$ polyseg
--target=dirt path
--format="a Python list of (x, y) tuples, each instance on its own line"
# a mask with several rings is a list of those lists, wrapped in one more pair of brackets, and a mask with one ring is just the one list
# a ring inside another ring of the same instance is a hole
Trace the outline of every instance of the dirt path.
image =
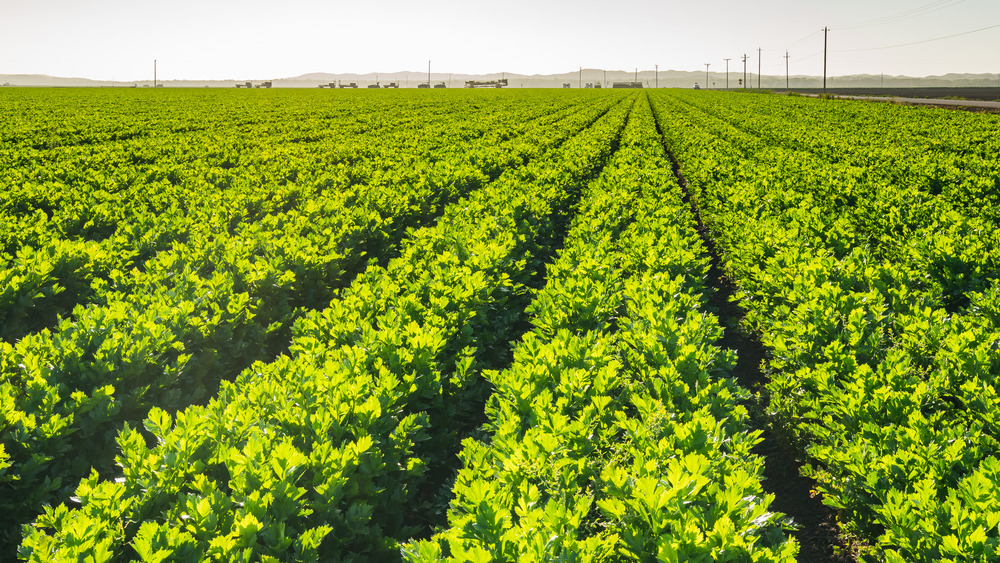
[(938, 99), (898, 97), (852, 96), (840, 95), (843, 98), (858, 99), (880, 101), (887, 101), (918, 105), (948, 106), (961, 107), (986, 108), (1000, 110), (1000, 102), (994, 101), (966, 100)]
[(903, 97), (885, 96), (869, 96), (836, 94), (836, 98), (901, 104), (948, 108), (995, 113), (1000, 113), (1000, 102), (996, 101), (966, 100)]

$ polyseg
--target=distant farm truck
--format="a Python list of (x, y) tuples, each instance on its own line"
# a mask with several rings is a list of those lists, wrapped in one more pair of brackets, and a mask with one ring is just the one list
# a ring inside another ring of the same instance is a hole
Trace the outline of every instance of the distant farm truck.
[(504, 79), (489, 81), (465, 81), (465, 88), (502, 88), (508, 86), (508, 80), (504, 78)]

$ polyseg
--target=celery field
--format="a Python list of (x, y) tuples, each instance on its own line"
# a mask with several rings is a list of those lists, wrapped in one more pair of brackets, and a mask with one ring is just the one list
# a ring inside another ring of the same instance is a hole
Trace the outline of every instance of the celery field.
[[(762, 436), (777, 436), (844, 538), (836, 561), (1000, 561), (1000, 161), (1000, 116), (769, 94), (682, 90), (171, 90), (3, 89), (0, 97), (0, 438), (0, 560), (51, 561), (813, 561), (808, 526), (780, 509), (783, 488), (763, 474), (770, 459)], [(765, 351), (752, 379), (736, 366), (745, 351), (724, 336), (739, 331)], [(739, 308), (735, 317), (720, 310), (720, 294)]]

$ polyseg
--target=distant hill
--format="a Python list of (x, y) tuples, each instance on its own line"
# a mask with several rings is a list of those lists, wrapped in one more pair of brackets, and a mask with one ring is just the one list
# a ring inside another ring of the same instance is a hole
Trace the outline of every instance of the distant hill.
[(0, 84), (16, 86), (66, 86), (89, 87), (102, 85), (101, 81), (96, 81), (84, 78), (74, 78), (54, 77), (46, 75), (36, 74), (0, 74)]
[[(543, 88), (558, 88), (567, 84), (572, 88), (600, 83), (606, 87), (615, 82), (640, 81), (647, 87), (663, 87), (692, 88), (696, 83), (705, 88), (706, 72), (665, 70), (660, 72), (589, 69), (578, 71), (546, 75), (528, 75), (512, 73), (468, 74), (431, 73), (431, 83), (442, 83), (453, 88), (462, 87), (467, 80), (495, 80), (506, 77), (510, 87)], [(413, 71), (398, 71), (360, 74), (310, 73), (288, 78), (262, 78), (215, 80), (173, 80), (161, 81), (164, 87), (232, 87), (249, 81), (256, 85), (269, 79), (275, 88), (312, 88), (331, 83), (355, 83), (362, 88), (375, 83), (397, 82), (400, 87), (412, 88), (427, 81), (427, 72)], [(1000, 79), (997, 74), (947, 74), (942, 76), (914, 77), (903, 76), (857, 75), (828, 77), (827, 84), (830, 88), (1000, 87)], [(151, 87), (152, 80), (130, 81), (101, 81), (82, 78), (55, 77), (37, 74), (0, 74), (0, 85), (11, 86), (78, 87)], [(754, 88), (783, 89), (786, 83), (785, 76), (765, 75), (758, 78), (756, 74), (747, 73), (748, 86)], [(811, 88), (822, 87), (822, 76), (793, 75), (787, 81), (792, 88)], [(714, 71), (709, 74), (711, 88), (726, 88), (726, 73)], [(742, 71), (730, 70), (728, 80), (729, 88), (741, 88)]]

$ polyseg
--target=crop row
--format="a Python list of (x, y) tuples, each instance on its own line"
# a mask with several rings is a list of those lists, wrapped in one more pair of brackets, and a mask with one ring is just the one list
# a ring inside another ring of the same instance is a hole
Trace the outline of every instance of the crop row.
[(434, 221), (443, 207), (490, 182), (486, 172), (531, 160), (558, 146), (605, 111), (607, 104), (599, 103), (569, 114), (556, 114), (557, 127), (547, 117), (531, 125), (501, 150), (490, 136), (453, 147), (455, 152), (440, 153), (430, 176), (388, 175), (373, 183), (322, 189), (295, 207), (228, 230), (207, 230), (158, 254), (141, 269), (98, 286), (91, 306), (79, 307), (52, 332), (33, 334), (5, 347), (0, 366), (2, 398), (3, 446), (13, 465), (5, 471), (3, 503), (9, 531), (34, 517), (43, 505), (67, 500), (77, 481), (95, 468), (106, 476), (112, 472), (113, 438), (124, 422), (141, 420), (152, 405), (172, 411), (210, 398), (220, 379), (229, 379), (256, 360), (270, 359), (286, 345), (291, 323), (310, 309), (326, 307), (338, 287), (343, 287), (373, 258), (387, 262), (408, 230)]
[[(369, 113), (386, 115), (382, 108), (308, 119), (280, 135), (266, 133), (269, 123), (246, 129), (231, 123), (227, 130), (179, 133), (57, 149), (33, 150), (11, 143), (0, 176), (0, 211), (5, 219), (0, 225), (2, 269), (0, 275), (0, 337), (10, 343), (42, 327), (54, 326), (56, 318), (93, 297), (92, 283), (114, 279), (120, 291), (132, 267), (144, 268), (149, 257), (196, 237), (231, 234), (241, 226), (291, 209), (325, 191), (340, 191), (357, 185), (390, 186), (399, 183), (431, 184), (453, 171), (450, 164), (477, 138), (483, 141), (472, 166), (492, 178), (508, 165), (497, 146), (533, 127), (550, 126), (573, 109), (556, 102), (518, 109), (503, 107), (466, 116), (466, 121), (435, 112), (418, 120), (397, 111), (394, 121), (375, 124), (376, 130), (365, 134), (363, 142), (354, 136), (354, 122)], [(523, 146), (510, 157), (520, 158)], [(289, 107), (285, 119), (296, 115)]]
[(544, 263), (573, 199), (612, 153), (629, 106), (620, 104), (584, 131), (536, 162), (530, 162), (446, 208), (435, 226), (412, 231), (397, 257), (385, 267), (371, 265), (321, 313), (307, 315), (296, 323), (290, 352), (267, 364), (259, 363), (242, 372), (233, 382), (224, 382), (217, 397), (204, 406), (193, 406), (173, 414), (155, 408), (144, 422), (145, 432), (128, 428), (119, 435), (121, 479), (103, 480), (95, 473), (77, 488), (79, 508), (51, 507), (27, 530), (20, 557), (38, 561), (88, 554), (96, 560), (134, 556), (150, 560), (192, 560), (211, 557), (233, 560), (370, 559), (416, 532), (426, 503), (431, 502), (437, 458), (453, 456), (463, 429), (482, 411), (479, 366), (498, 367), (494, 349), (509, 340), (518, 318), (517, 303)]
[[(724, 120), (728, 125), (757, 138), (760, 143), (813, 154), (828, 162), (847, 165), (858, 173), (885, 180), (893, 185), (900, 194), (899, 201), (910, 205), (939, 195), (950, 206), (969, 215), (998, 219), (997, 207), (1000, 203), (997, 180), (1000, 175), (1000, 139), (996, 134), (999, 119), (993, 116), (963, 112), (928, 111), (922, 108), (842, 101), (819, 103), (805, 98), (785, 98), (778, 108), (771, 96), (749, 96), (737, 104), (727, 103), (724, 97), (710, 95), (699, 98), (685, 96), (684, 100), (701, 110)], [(775, 111), (786, 112), (795, 116), (786, 126), (775, 126)], [(848, 196), (835, 189), (834, 197)]]
[[(998, 238), (989, 215), (955, 205), (957, 185), (936, 192), (900, 182), (924, 166), (915, 158), (888, 159), (870, 125), (848, 125), (835, 143), (844, 150), (839, 158), (812, 145), (776, 141), (777, 133), (755, 134), (742, 130), (733, 116), (750, 110), (708, 111), (686, 94), (652, 96), (669, 145), (680, 162), (695, 201), (718, 241), (751, 323), (769, 350), (769, 410), (772, 418), (809, 458), (806, 470), (829, 505), (839, 510), (845, 529), (868, 544), (865, 557), (894, 561), (978, 560), (996, 558), (1000, 547), (1000, 517), (994, 509), (1000, 497), (1000, 403), (996, 375), (1000, 366), (1000, 298), (996, 286)], [(820, 124), (778, 122), (784, 103), (769, 97), (733, 96), (730, 103), (758, 110), (757, 126), (797, 128), (796, 139), (820, 136)], [(991, 167), (971, 147), (964, 161), (949, 147), (940, 156), (953, 169)], [(921, 112), (896, 108), (894, 127), (918, 136), (924, 122)], [(958, 144), (959, 129), (936, 132)], [(918, 160), (935, 159), (934, 151)], [(815, 100), (795, 104), (823, 104)]]
[(715, 316), (705, 313), (708, 260), (656, 131), (648, 103), (643, 98), (630, 118), (621, 146), (599, 180), (589, 185), (558, 259), (547, 268), (547, 283), (530, 304), (534, 328), (517, 347), (509, 369), (485, 372), (495, 391), (488, 403), (488, 437), (466, 440), (446, 527), (430, 539), (404, 545), (404, 557), (411, 561), (521, 561), (708, 560), (793, 561), (797, 546), (782, 535), (782, 516), (768, 510), (771, 499), (761, 491), (762, 460), (751, 452), (760, 434), (747, 428), (747, 414), (739, 403), (746, 395), (728, 376), (733, 354), (714, 345), (723, 332)]

